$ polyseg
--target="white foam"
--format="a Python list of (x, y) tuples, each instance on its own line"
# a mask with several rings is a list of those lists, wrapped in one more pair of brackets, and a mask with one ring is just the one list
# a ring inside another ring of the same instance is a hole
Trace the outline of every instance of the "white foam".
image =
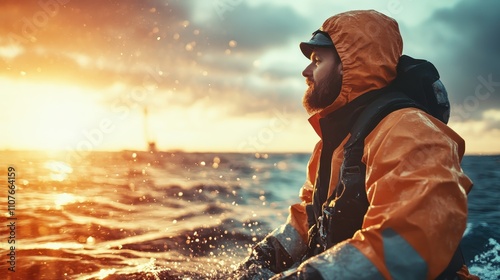
[(500, 245), (498, 241), (492, 238), (490, 238), (485, 250), (485, 251), (475, 256), (469, 268), (470, 273), (480, 277), (480, 279), (489, 279), (493, 280), (500, 279)]

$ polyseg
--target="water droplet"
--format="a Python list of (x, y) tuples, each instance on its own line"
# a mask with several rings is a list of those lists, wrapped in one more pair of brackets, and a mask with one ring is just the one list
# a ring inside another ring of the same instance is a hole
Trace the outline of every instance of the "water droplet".
[(86, 241), (86, 242), (88, 245), (92, 245), (95, 244), (95, 238), (91, 236), (89, 236)]
[(192, 51), (194, 49), (195, 43), (193, 42), (186, 44), (185, 49), (188, 51)]

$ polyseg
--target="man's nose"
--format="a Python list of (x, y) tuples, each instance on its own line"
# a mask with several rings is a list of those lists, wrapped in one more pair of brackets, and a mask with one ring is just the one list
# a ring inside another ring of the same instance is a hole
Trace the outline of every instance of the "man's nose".
[(302, 71), (302, 75), (307, 78), (313, 77), (312, 76), (312, 69), (313, 63), (311, 63)]

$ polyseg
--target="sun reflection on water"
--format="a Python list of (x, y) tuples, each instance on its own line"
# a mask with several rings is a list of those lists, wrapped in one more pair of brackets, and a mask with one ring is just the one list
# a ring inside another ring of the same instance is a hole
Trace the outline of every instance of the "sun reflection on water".
[(52, 161), (49, 161), (45, 162), (44, 167), (50, 171), (49, 178), (50, 180), (55, 181), (61, 182), (67, 179), (68, 176), (73, 172), (73, 168), (69, 165), (64, 162), (50, 160)]
[(81, 244), (66, 242), (48, 242), (44, 244), (43, 243), (43, 248), (54, 250), (69, 249), (82, 249), (85, 247)]
[(115, 272), (116, 274), (116, 269), (114, 268), (110, 269), (101, 269), (98, 274), (98, 276), (97, 274), (98, 279), (104, 279), (110, 275), (114, 274)]
[(59, 210), (63, 208), (62, 207), (66, 205), (71, 204), (78, 202), (82, 202), (84, 198), (80, 198), (72, 194), (66, 193), (61, 193), (59, 194), (55, 194), (54, 196), (54, 200), (55, 208)]

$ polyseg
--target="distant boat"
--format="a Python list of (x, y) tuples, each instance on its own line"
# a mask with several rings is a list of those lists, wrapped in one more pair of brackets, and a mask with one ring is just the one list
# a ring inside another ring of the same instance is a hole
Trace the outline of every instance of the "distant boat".
[(152, 138), (148, 128), (149, 128), (148, 115), (148, 111), (147, 107), (144, 107), (144, 137), (147, 143), (147, 151), (151, 153), (157, 153), (158, 151), (156, 143)]
[(160, 165), (161, 160), (163, 156), (161, 152), (158, 150), (156, 142), (151, 135), (149, 127), (148, 111), (147, 107), (144, 107), (143, 114), (144, 115), (143, 122), (143, 127), (144, 139), (147, 145), (145, 149), (135, 150), (123, 150), (123, 158), (131, 163), (129, 173), (130, 176), (135, 176), (143, 173), (146, 166), (155, 166)]
[(158, 151), (156, 146), (156, 142), (154, 141), (148, 141), (148, 152), (153, 153), (157, 153)]

